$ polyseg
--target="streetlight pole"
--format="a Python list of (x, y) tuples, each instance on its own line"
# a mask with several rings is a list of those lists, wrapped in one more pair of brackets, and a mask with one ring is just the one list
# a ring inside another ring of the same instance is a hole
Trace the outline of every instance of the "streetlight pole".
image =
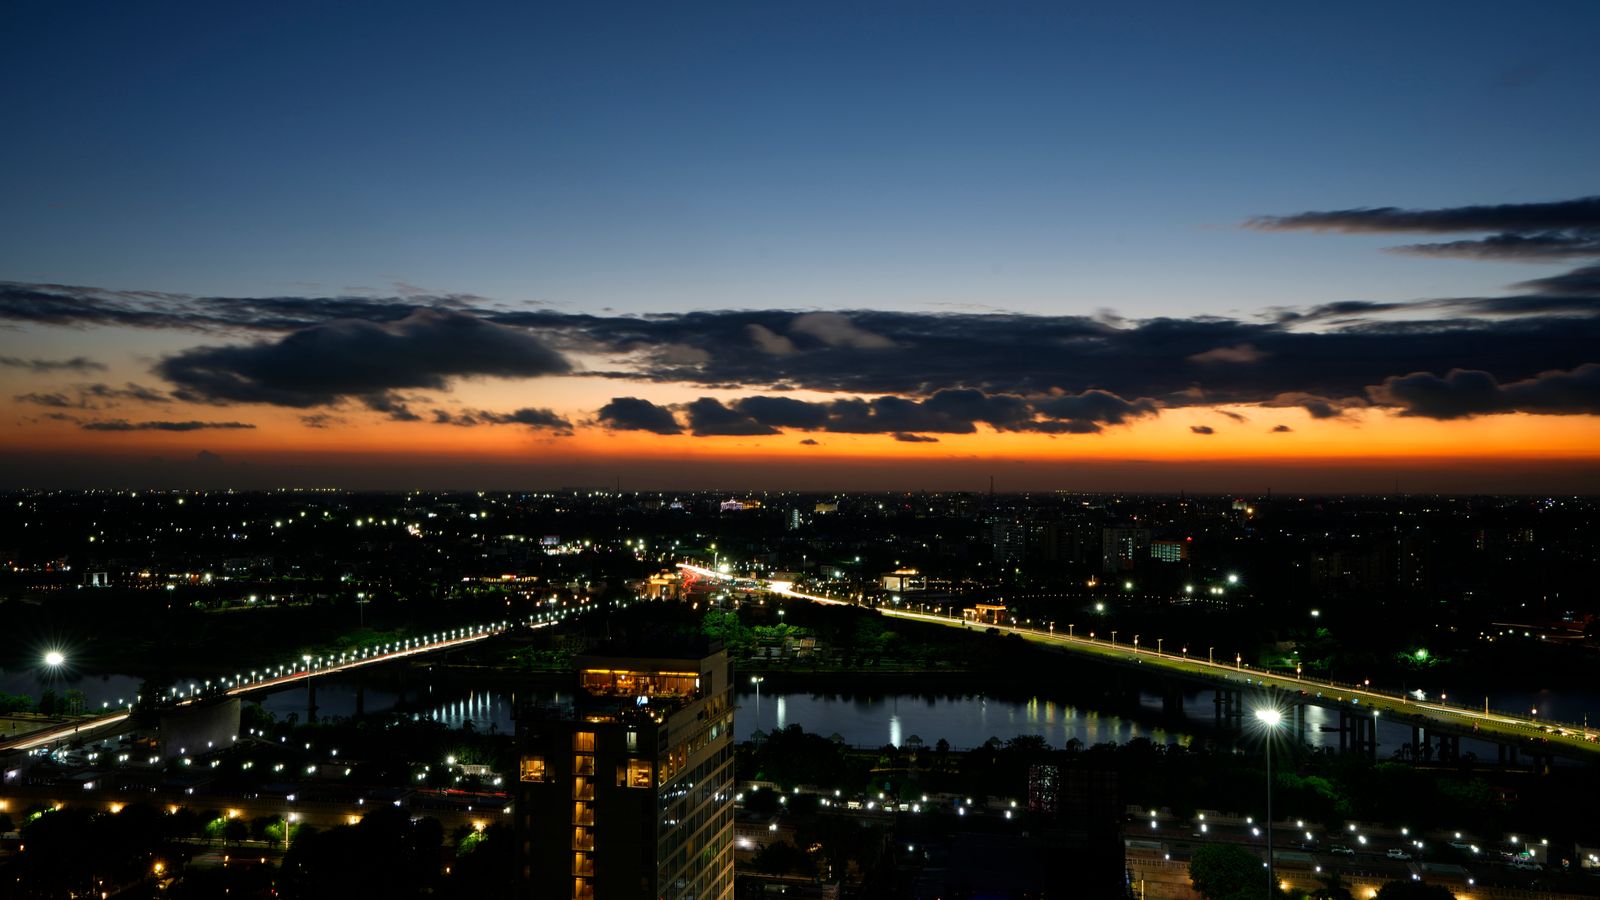
[(1115, 643), (1115, 639), (1117, 634), (1117, 630), (1111, 630), (1111, 643), (1114, 647)]
[(1271, 749), (1274, 732), (1282, 717), (1278, 710), (1269, 708), (1256, 710), (1257, 719), (1265, 725), (1266, 773), (1267, 777), (1266, 822), (1265, 821), (1268, 877), (1268, 896), (1272, 897), (1277, 895), (1277, 883), (1275, 875), (1275, 863), (1273, 851), (1272, 812), (1272, 784)]
[(1157, 656), (1160, 657), (1162, 656), (1162, 649), (1164, 638), (1158, 638), (1158, 645)]
[(755, 701), (755, 719), (756, 731), (760, 732), (760, 717), (759, 713), (760, 697), (760, 685), (764, 680), (764, 676), (752, 676), (750, 680), (755, 687), (756, 700)]
[(1208, 647), (1208, 665), (1214, 665), (1214, 655), (1213, 657), (1214, 646), (1212, 647)]

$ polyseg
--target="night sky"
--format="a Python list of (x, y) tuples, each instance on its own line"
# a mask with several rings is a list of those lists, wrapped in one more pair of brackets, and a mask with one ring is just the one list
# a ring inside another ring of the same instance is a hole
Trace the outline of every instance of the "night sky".
[(1600, 491), (1600, 166), (1600, 6), (1592, 3), (1228, 4), (911, 3), (447, 4), (434, 3), (118, 4), (15, 2), (0, 9), (0, 416), (0, 487), (271, 486), (986, 489), (992, 474), (1001, 489)]

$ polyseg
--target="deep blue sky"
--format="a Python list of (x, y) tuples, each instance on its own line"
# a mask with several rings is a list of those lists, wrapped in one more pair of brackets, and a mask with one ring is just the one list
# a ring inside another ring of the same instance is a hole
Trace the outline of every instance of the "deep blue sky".
[(1563, 199), (1597, 192), (1600, 4), (1590, 2), (1297, 4), (550, 3), (70, 3), (12, 2), (1, 8), (0, 279), (231, 295), (394, 290), (397, 283), (586, 311), (766, 307), (940, 309), (950, 304), (1034, 311), (1188, 315), (1337, 300), (1484, 294), (1544, 268), (1380, 254), (1394, 237), (1249, 232), (1234, 227), (1247, 216), (1369, 205), (1432, 207)]

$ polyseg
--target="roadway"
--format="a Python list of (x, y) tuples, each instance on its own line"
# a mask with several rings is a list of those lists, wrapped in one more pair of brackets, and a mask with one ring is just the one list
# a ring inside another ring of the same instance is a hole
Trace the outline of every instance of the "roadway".
[[(1600, 755), (1600, 733), (1568, 725), (1558, 725), (1531, 718), (1407, 697), (1352, 685), (1261, 671), (1235, 660), (1234, 664), (1165, 651), (1161, 640), (1156, 648), (1057, 631), (1053, 627), (1043, 628), (975, 622), (963, 618), (882, 607), (869, 607), (886, 616), (958, 628), (996, 629), (1033, 642), (1119, 664), (1144, 666), (1222, 688), (1238, 689), (1249, 679), (1249, 686), (1295, 693), (1306, 692), (1307, 698), (1325, 704), (1340, 702), (1378, 717), (1387, 716), (1404, 724), (1440, 724), (1487, 739), (1541, 740), (1563, 750)], [(680, 562), (679, 568), (703, 577), (747, 583), (780, 596), (838, 605), (854, 605), (847, 601), (795, 591), (789, 582), (740, 577)]]

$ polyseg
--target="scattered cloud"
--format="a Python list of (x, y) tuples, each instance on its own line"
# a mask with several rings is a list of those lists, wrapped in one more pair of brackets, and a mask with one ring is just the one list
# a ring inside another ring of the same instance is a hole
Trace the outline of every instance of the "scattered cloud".
[(1548, 371), (1531, 378), (1503, 384), (1486, 371), (1455, 369), (1442, 376), (1421, 372), (1389, 378), (1369, 391), (1374, 403), (1398, 408), (1400, 415), (1442, 419), (1458, 419), (1490, 414), (1518, 412), (1552, 415), (1600, 414), (1600, 364), (1585, 364), (1569, 371)]
[(1200, 425), (1189, 426), (1191, 432), (1198, 435), (1212, 435), (1216, 433), (1214, 428), (1210, 426)]
[(387, 392), (407, 388), (446, 389), (453, 378), (478, 376), (531, 377), (565, 373), (572, 369), (565, 358), (528, 333), (456, 311), (430, 308), (414, 310), (393, 322), (343, 319), (307, 326), (275, 341), (193, 348), (162, 360), (155, 371), (179, 388), (173, 395), (185, 400), (217, 403), (261, 403), (302, 408), (332, 404), (352, 396), (372, 407), (403, 419), (409, 411), (393, 403)]
[(103, 409), (117, 406), (124, 402), (166, 404), (171, 402), (171, 398), (159, 391), (130, 382), (121, 388), (99, 383), (75, 386), (71, 395), (63, 391), (47, 392), (31, 392), (14, 396), (17, 402), (54, 408)]
[(670, 409), (636, 397), (622, 397), (613, 399), (597, 412), (597, 422), (604, 427), (615, 430), (639, 430), (665, 435), (680, 434), (683, 430)]
[(834, 312), (815, 312), (799, 315), (793, 319), (788, 329), (791, 334), (809, 336), (827, 346), (860, 349), (885, 349), (895, 347), (894, 341), (860, 327), (846, 314)]
[(122, 419), (82, 421), (78, 426), (84, 430), (110, 432), (153, 431), (184, 432), (203, 430), (231, 430), (256, 429), (254, 424), (232, 421), (148, 421), (132, 422)]
[(26, 359), (16, 357), (0, 356), (0, 366), (21, 369), (39, 373), (51, 373), (65, 371), (84, 373), (95, 371), (104, 371), (108, 368), (103, 364), (81, 356), (64, 360)]
[(818, 441), (812, 438), (806, 438), (799, 441), (799, 444), (807, 446), (815, 446), (820, 445)]
[(1217, 363), (1232, 364), (1245, 364), (1259, 362), (1266, 355), (1249, 343), (1229, 347), (1220, 347), (1198, 353), (1187, 357), (1188, 361), (1204, 365)]
[(797, 348), (790, 339), (775, 332), (766, 326), (758, 323), (751, 323), (746, 326), (746, 331), (750, 338), (761, 351), (773, 355), (789, 355), (797, 352)]
[(1272, 428), (1269, 433), (1277, 434), (1280, 433), (1289, 433), (1294, 430), (1288, 425), (1279, 424)]
[(347, 424), (344, 418), (327, 413), (318, 413), (301, 416), (300, 420), (306, 427), (316, 429), (327, 429)]
[(523, 425), (536, 429), (546, 429), (568, 434), (572, 432), (572, 422), (548, 409), (527, 407), (504, 413), (480, 410), (466, 410), (453, 413), (443, 409), (432, 410), (434, 423), (465, 427), (488, 425)]
[(1284, 392), (1264, 401), (1262, 405), (1270, 408), (1297, 407), (1304, 410), (1315, 419), (1331, 419), (1343, 416), (1348, 409), (1363, 407), (1367, 405), (1363, 399), (1355, 397), (1338, 400), (1302, 392)]
[(702, 397), (686, 405), (689, 426), (691, 433), (697, 436), (755, 436), (779, 434), (778, 429), (762, 423), (745, 413), (729, 408), (714, 398)]
[(1600, 256), (1600, 197), (1586, 197), (1572, 200), (1538, 203), (1486, 205), (1417, 210), (1388, 207), (1362, 208), (1252, 218), (1246, 226), (1267, 231), (1306, 230), (1354, 233), (1428, 233), (1433, 234), (1494, 232), (1487, 237), (1436, 243), (1412, 244), (1391, 249), (1412, 254), (1486, 259), (1541, 260)]
[(940, 442), (938, 438), (930, 436), (911, 433), (897, 432), (893, 434), (894, 440), (899, 442), (914, 443), (933, 443)]

